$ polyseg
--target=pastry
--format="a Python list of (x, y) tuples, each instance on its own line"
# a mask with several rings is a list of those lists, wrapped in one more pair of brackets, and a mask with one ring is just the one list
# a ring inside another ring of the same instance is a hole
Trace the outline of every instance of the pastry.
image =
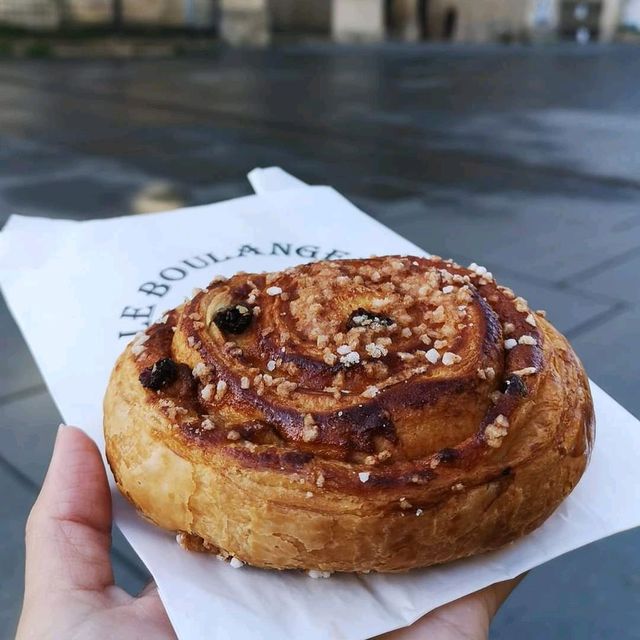
[(321, 261), (267, 274), (238, 274), (228, 279), (220, 277), (134, 339), (116, 362), (104, 401), (104, 425), (107, 457), (119, 489), (147, 519), (176, 534), (182, 545), (260, 567), (331, 572), (335, 571), (394, 572), (441, 563), (502, 547), (538, 527), (574, 488), (588, 463), (594, 436), (594, 415), (587, 377), (569, 343), (543, 316), (477, 264), (466, 268), (438, 258), (388, 256), (357, 260)]

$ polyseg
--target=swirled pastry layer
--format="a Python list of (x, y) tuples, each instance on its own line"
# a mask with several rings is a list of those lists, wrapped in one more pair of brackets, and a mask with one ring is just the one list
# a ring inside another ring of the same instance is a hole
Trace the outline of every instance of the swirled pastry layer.
[(578, 481), (589, 459), (594, 427), (592, 402), (585, 373), (568, 343), (544, 318), (477, 264), (464, 268), (442, 258), (388, 257), (313, 263), (270, 274), (238, 274), (229, 279), (219, 278), (135, 339), (120, 357), (113, 372), (105, 400), (105, 432), (108, 458), (119, 488), (147, 518), (176, 533), (185, 546), (211, 551), (262, 567), (346, 571), (397, 571), (438, 563), (496, 548), (529, 532), (547, 518)]

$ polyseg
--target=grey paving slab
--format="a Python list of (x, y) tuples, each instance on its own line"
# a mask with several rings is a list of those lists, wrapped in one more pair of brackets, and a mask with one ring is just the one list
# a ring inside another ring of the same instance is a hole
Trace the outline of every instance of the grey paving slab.
[(11, 214), (17, 214), (76, 219), (102, 218), (131, 213), (131, 199), (153, 179), (132, 167), (122, 167), (120, 163), (74, 150), (68, 151), (56, 144), (36, 139), (21, 138), (17, 135), (0, 131), (0, 227)]
[(579, 290), (593, 292), (608, 296), (614, 297), (620, 300), (627, 301), (631, 304), (638, 304), (640, 300), (640, 249), (612, 264), (599, 267), (584, 275), (573, 286)]
[[(500, 283), (510, 287), (520, 295), (526, 298), (533, 308), (547, 310), (549, 318), (558, 329), (570, 337), (582, 327), (605, 315), (615, 309), (615, 300), (610, 296), (599, 299), (594, 295), (569, 290), (544, 281), (537, 273), (519, 273), (526, 270), (519, 260), (505, 268), (495, 263), (493, 254), (478, 246), (478, 251), (464, 256), (455, 246), (451, 252), (442, 251), (441, 246), (435, 238), (432, 243), (427, 232), (421, 235), (421, 224), (417, 218), (414, 223), (396, 229), (416, 243), (420, 244), (416, 238), (426, 238), (421, 245), (424, 249), (456, 260), (465, 265), (475, 261), (491, 270)], [(449, 233), (454, 233), (454, 219), (448, 223)], [(389, 224), (393, 229), (396, 221), (390, 215)], [(368, 203), (361, 199), (357, 199), (365, 208)], [(469, 243), (473, 242), (473, 238), (466, 238)], [(440, 234), (445, 235), (444, 231), (440, 228)], [(384, 214), (380, 218), (386, 218)]]
[(637, 391), (640, 378), (640, 311), (638, 307), (621, 312), (609, 320), (574, 338), (572, 344), (583, 361), (591, 377), (611, 395), (637, 417), (640, 417), (640, 396)]
[[(458, 145), (465, 149), (485, 150), (489, 146), (493, 153), (532, 165), (570, 167), (574, 171), (602, 177), (617, 177), (637, 182), (640, 167), (637, 150), (640, 143), (640, 127), (635, 112), (620, 114), (576, 108), (541, 108), (510, 112), (499, 111), (472, 115), (465, 121), (451, 128), (447, 147)], [(605, 154), (597, 152), (602, 149), (608, 150)]]
[[(65, 113), (66, 104), (65, 97), (68, 90), (64, 86), (66, 82), (64, 70), (64, 65), (53, 65), (58, 68), (52, 75), (50, 70), (46, 72), (46, 64), (39, 68), (47, 79), (43, 80), (43, 87), (48, 93), (38, 93), (38, 83), (34, 81), (33, 74), (36, 67), (30, 67), (31, 73), (24, 73), (19, 64), (2, 64), (0, 70), (3, 85), (9, 85), (12, 93), (0, 115), (0, 126), (18, 137), (31, 129), (45, 126), (49, 133), (45, 141), (52, 142), (60, 139), (99, 136), (104, 136), (104, 129), (96, 128), (96, 116), (103, 115), (102, 121), (106, 123), (109, 119), (115, 117), (117, 124), (113, 129), (117, 129), (119, 134), (129, 129), (147, 125), (159, 125), (177, 121), (177, 116), (156, 110), (142, 110), (127, 102), (120, 93), (117, 105), (105, 105), (101, 102), (97, 93), (93, 92), (92, 106), (83, 113), (81, 109)], [(78, 65), (72, 64), (66, 68), (69, 73), (74, 74), (73, 67)], [(24, 104), (29, 104), (29, 108), (25, 109)]]
[(3, 89), (0, 98), (0, 125), (8, 131), (18, 132), (34, 121), (34, 115), (32, 109), (24, 109), (25, 100), (29, 99), (26, 91), (22, 87), (14, 85), (10, 86), (3, 82)]
[[(527, 300), (532, 308), (546, 310), (548, 318), (560, 331), (571, 337), (583, 327), (615, 310), (615, 306), (611, 303), (591, 298), (572, 291), (556, 287), (540, 282), (534, 282), (525, 275), (496, 267), (490, 262), (483, 262), (485, 266), (492, 271), (499, 282), (510, 287), (516, 292)], [(464, 259), (463, 264), (469, 264), (470, 260)]]
[(254, 193), (247, 181), (235, 181), (216, 183), (199, 188), (193, 188), (191, 191), (191, 204), (196, 205), (220, 202), (228, 199), (250, 195)]
[(640, 531), (634, 530), (590, 545), (566, 555), (532, 571), (519, 586), (496, 617), (490, 636), (492, 640), (537, 640), (555, 638), (566, 640), (640, 639), (640, 561), (637, 551), (640, 540)]
[[(389, 51), (357, 50), (292, 52), (285, 49), (259, 54), (225, 53), (212, 62), (164, 61), (160, 63), (132, 63), (118, 73), (109, 64), (26, 66), (30, 73), (24, 90), (34, 98), (55, 93), (49, 121), (35, 119), (26, 129), (47, 139), (130, 158), (138, 164), (146, 152), (150, 162), (164, 164), (156, 151), (180, 144), (187, 155), (199, 144), (180, 139), (178, 124), (198, 122), (205, 140), (207, 126), (218, 125), (218, 138), (235, 130), (259, 139), (262, 131), (274, 154), (289, 140), (295, 139), (299, 156), (327, 153), (338, 163), (345, 160), (368, 176), (378, 168), (382, 175), (409, 171), (416, 182), (506, 182), (522, 189), (535, 180), (530, 173), (544, 167), (547, 192), (561, 188), (553, 178), (558, 171), (578, 179), (576, 186), (589, 190), (589, 167), (579, 167), (572, 156), (559, 164), (553, 159), (568, 145), (554, 142), (552, 133), (543, 141), (544, 126), (533, 125), (522, 104), (532, 107), (531, 94), (543, 93), (547, 99), (532, 106), (548, 106), (552, 115), (572, 111), (577, 93), (588, 103), (584, 128), (565, 129), (574, 149), (581, 149), (584, 156), (619, 156), (617, 148), (606, 149), (602, 141), (597, 155), (584, 142), (588, 123), (603, 115), (602, 101), (565, 88), (575, 82), (571, 65), (594, 65), (593, 56), (565, 49), (553, 55), (521, 52), (469, 51), (458, 56), (455, 65), (448, 64), (451, 54), (430, 47), (403, 51), (389, 59)], [(621, 131), (637, 104), (618, 78), (612, 81), (603, 74), (597, 80), (609, 91), (610, 109)], [(521, 157), (507, 156), (492, 128), (482, 129), (483, 118), (494, 116), (507, 132), (517, 126), (527, 130), (529, 137), (521, 141), (514, 133)], [(518, 74), (543, 72), (552, 79), (548, 86), (510, 86), (503, 78), (518, 79)], [(626, 49), (609, 52), (611, 69), (629, 65), (631, 73), (638, 61), (629, 62)], [(9, 83), (25, 82), (25, 73), (5, 65), (0, 71)], [(634, 143), (630, 140), (623, 163), (625, 171), (633, 171)], [(55, 126), (58, 118), (74, 117), (74, 130)], [(492, 92), (478, 88), (478, 78), (492, 86)], [(290, 98), (304, 88), (305, 103)], [(123, 121), (121, 112), (125, 107), (136, 115)], [(387, 150), (412, 151), (409, 159)], [(166, 124), (171, 123), (176, 140), (172, 142)], [(613, 178), (628, 181), (628, 176), (614, 173)], [(474, 130), (469, 123), (475, 116), (479, 121)], [(335, 64), (321, 64), (321, 55)], [(161, 114), (163, 119), (154, 127), (149, 127)], [(404, 92), (403, 77), (412, 89)], [(469, 92), (470, 85), (479, 89), (475, 95)], [(164, 82), (158, 81), (159, 64)], [(55, 82), (46, 69), (55, 71)], [(228, 80), (242, 76), (242, 83)], [(425, 74), (432, 79), (425, 86)]]
[(131, 595), (137, 595), (151, 580), (151, 576), (147, 569), (118, 528), (114, 526), (112, 530), (112, 551), (111, 555), (114, 568), (115, 583), (124, 589)]
[(590, 198), (551, 196), (542, 190), (535, 196), (530, 193), (505, 191), (488, 193), (458, 189), (435, 189), (424, 199), (414, 198), (382, 203), (364, 198), (357, 198), (363, 207), (383, 222), (422, 246), (433, 247), (432, 251), (448, 255), (459, 254), (477, 256), (478, 261), (490, 261), (495, 265), (526, 272), (551, 282), (567, 279), (601, 261), (614, 258), (636, 248), (640, 242), (640, 225), (635, 225), (640, 217), (638, 194), (612, 194), (612, 200), (606, 204)]
[(62, 176), (55, 179), (44, 179), (40, 181), (6, 187), (3, 194), (12, 211), (18, 213), (22, 211), (46, 210), (49, 217), (60, 217), (76, 219), (98, 218), (125, 215), (131, 212), (131, 202), (136, 193), (144, 186), (145, 181), (137, 180), (112, 180), (96, 175)]
[[(524, 271), (523, 265), (518, 261), (506, 268), (493, 263), (494, 256), (478, 247), (478, 251), (469, 255), (464, 255), (455, 248), (450, 252), (443, 251), (435, 238), (432, 245), (427, 233), (420, 235), (420, 224), (417, 220), (414, 224), (402, 228), (402, 234), (418, 244), (417, 237), (427, 237), (421, 244), (422, 248), (445, 257), (450, 257), (465, 265), (474, 261), (487, 267), (500, 283), (510, 287), (520, 295), (526, 298), (533, 308), (546, 310), (549, 318), (559, 330), (570, 336), (582, 327), (614, 310), (616, 301), (605, 297), (601, 299), (591, 294), (571, 291), (540, 279), (539, 274), (519, 273), (520, 268)], [(394, 228), (393, 218), (389, 218), (390, 226)], [(453, 233), (453, 221), (448, 224)], [(361, 199), (359, 204), (366, 205)]]
[(57, 428), (61, 421), (60, 416), (48, 393), (44, 390), (33, 395), (0, 404), (0, 455), (8, 462), (29, 478), (34, 488), (39, 487), (44, 479), (53, 447)]
[(0, 354), (4, 364), (0, 369), (0, 402), (3, 397), (43, 384), (40, 374), (27, 346), (24, 341), (20, 332), (5, 303), (3, 296), (0, 293)]
[[(129, 75), (140, 80), (131, 84), (128, 97), (190, 107), (206, 107), (218, 113), (245, 115), (267, 124), (306, 125), (317, 130), (331, 127), (369, 139), (379, 139), (382, 131), (389, 143), (398, 136), (405, 145), (424, 146), (425, 140), (440, 147), (492, 153), (527, 165), (550, 165), (600, 175), (637, 179), (638, 164), (634, 110), (638, 102), (618, 74), (600, 74), (597, 81), (606, 95), (596, 95), (577, 80), (576, 69), (592, 70), (594, 64), (602, 64), (602, 58), (572, 49), (534, 55), (525, 50), (504, 52), (485, 50), (459, 52), (452, 66), (451, 52), (428, 46), (397, 51), (392, 59), (387, 49), (284, 49), (250, 55), (224, 51), (210, 68), (186, 68), (178, 62), (165, 66), (165, 72), (180, 84), (181, 91), (170, 97), (149, 72), (139, 79), (134, 69)], [(635, 52), (621, 49), (608, 51), (610, 64), (632, 73), (640, 62)], [(70, 80), (77, 91), (97, 86), (95, 77), (82, 74)], [(109, 85), (108, 75), (98, 86), (102, 95), (117, 95), (118, 90)], [(522, 82), (522, 77), (537, 78), (544, 72), (545, 82)], [(305, 102), (289, 99), (303, 88), (305, 93)], [(606, 155), (593, 153), (593, 148), (610, 150)], [(230, 81), (242, 72), (244, 83)], [(583, 144), (588, 135), (591, 144)]]
[[(363, 176), (361, 187), (362, 194), (367, 198), (383, 203), (406, 199), (419, 198), (422, 194), (424, 186), (418, 185), (411, 181), (405, 179), (379, 175), (372, 176)], [(353, 185), (349, 188), (354, 189)]]
[[(48, 175), (59, 172), (63, 168), (67, 170), (74, 168), (79, 160), (76, 154), (67, 152), (63, 149), (46, 145), (36, 140), (29, 140), (4, 132), (0, 137), (0, 184), (9, 180), (18, 180), (23, 181), (39, 175)], [(0, 114), (6, 114), (6, 110), (0, 101)]]
[[(415, 138), (421, 133), (447, 140), (447, 144), (481, 148), (494, 147), (497, 153), (509, 152), (529, 163), (539, 159), (526, 153), (539, 148), (546, 163), (551, 157), (561, 165), (576, 167), (580, 160), (590, 162), (588, 169), (624, 176), (638, 166), (633, 137), (636, 128), (630, 115), (638, 100), (623, 78), (638, 68), (638, 54), (627, 48), (609, 48), (605, 64), (597, 53), (557, 47), (554, 51), (467, 49), (454, 52), (431, 46), (400, 49), (390, 54), (389, 48), (336, 48), (316, 47), (286, 47), (266, 52), (241, 53), (225, 51), (207, 62), (162, 61), (163, 76), (180, 85), (180, 90), (169, 95), (152, 71), (160, 63), (138, 63), (118, 72), (106, 63), (78, 68), (68, 67), (57, 71), (70, 91), (92, 90), (96, 95), (164, 102), (189, 108), (208, 106), (273, 121), (279, 118), (288, 123), (315, 121), (316, 127), (332, 123), (352, 128), (356, 123), (369, 136), (376, 130), (366, 124), (400, 127)], [(596, 135), (597, 148), (614, 140), (620, 148), (603, 163), (594, 161), (593, 146), (581, 144), (586, 132)], [(52, 84), (45, 67), (25, 64), (33, 87), (46, 87)], [(594, 65), (603, 68), (598, 77), (599, 92), (581, 79), (587, 73), (592, 76)], [(451, 115), (460, 119), (459, 126), (442, 127)], [(305, 102), (289, 98), (305, 87)], [(606, 73), (607, 64), (625, 72)]]
[(24, 581), (24, 524), (28, 515), (33, 499), (32, 493), (26, 488), (8, 471), (0, 464), (0, 483), (3, 493), (3, 498), (0, 502), (0, 565), (2, 569), (2, 588), (0, 588), (0, 637), (8, 640), (13, 637), (21, 607)]

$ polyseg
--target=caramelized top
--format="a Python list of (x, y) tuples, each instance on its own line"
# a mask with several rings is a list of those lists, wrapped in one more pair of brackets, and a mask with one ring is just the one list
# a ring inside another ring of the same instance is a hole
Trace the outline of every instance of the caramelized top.
[[(238, 274), (228, 279), (218, 278), (179, 308), (171, 312), (134, 341), (131, 349), (150, 398), (193, 443), (203, 447), (225, 447), (231, 455), (251, 465), (298, 469), (313, 460), (339, 463), (335, 469), (360, 469), (359, 481), (385, 485), (409, 474), (413, 482), (427, 482), (441, 463), (457, 465), (487, 451), (498, 450), (508, 433), (512, 416), (534, 387), (542, 364), (542, 338), (534, 312), (508, 289), (497, 285), (489, 272), (473, 263), (468, 269), (439, 258), (389, 256), (371, 259), (318, 262), (268, 274)], [(175, 368), (159, 360), (170, 358)], [(166, 370), (171, 380), (161, 378)]]

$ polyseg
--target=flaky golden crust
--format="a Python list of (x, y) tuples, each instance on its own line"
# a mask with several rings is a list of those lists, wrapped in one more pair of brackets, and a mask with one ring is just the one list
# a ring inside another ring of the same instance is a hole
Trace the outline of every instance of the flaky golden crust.
[[(440, 563), (501, 547), (539, 526), (576, 485), (588, 462), (594, 434), (593, 408), (586, 375), (567, 341), (538, 313), (476, 265), (466, 269), (444, 260), (397, 256), (307, 264), (278, 274), (239, 274), (228, 280), (218, 279), (131, 343), (116, 363), (105, 398), (104, 421), (107, 456), (120, 490), (144, 515), (162, 527), (179, 533), (184, 546), (233, 556), (254, 566), (332, 571), (399, 571)], [(154, 364), (165, 357), (173, 360), (167, 377)]]

